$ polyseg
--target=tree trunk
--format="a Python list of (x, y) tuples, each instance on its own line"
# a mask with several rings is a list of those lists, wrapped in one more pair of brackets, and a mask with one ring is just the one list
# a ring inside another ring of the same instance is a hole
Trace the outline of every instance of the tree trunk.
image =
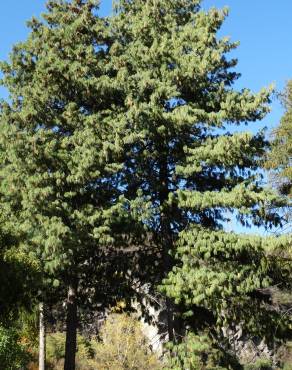
[[(172, 300), (168, 297), (167, 296), (165, 301), (166, 307), (166, 316), (167, 322), (168, 340), (173, 342), (175, 338), (174, 333), (174, 320), (173, 305)], [(171, 247), (171, 245), (167, 243), (170, 239), (169, 236), (171, 235), (163, 234), (166, 236), (164, 241), (165, 243), (163, 247), (163, 255), (164, 273), (165, 277), (168, 274), (171, 269), (171, 264), (169, 252)], [(170, 231), (166, 222), (165, 228), (167, 229), (167, 233)]]
[(75, 370), (75, 360), (77, 341), (76, 342), (77, 336), (77, 291), (76, 286), (70, 285), (68, 290), (67, 307), (66, 331), (65, 357), (64, 370)]
[[(171, 256), (170, 258), (169, 252), (172, 248), (173, 243), (171, 226), (169, 219), (169, 209), (166, 203), (168, 199), (169, 193), (169, 174), (168, 167), (167, 154), (163, 154), (166, 148), (161, 148), (160, 167), (159, 177), (160, 183), (159, 200), (161, 208), (161, 214), (160, 225), (162, 248), (164, 275), (166, 277), (172, 267)], [(173, 307), (172, 300), (167, 296), (165, 301), (166, 307), (166, 317), (167, 321), (168, 341), (174, 341), (175, 338), (174, 333), (174, 322)]]
[(45, 317), (45, 313), (44, 304), (43, 302), (39, 304), (39, 370), (45, 370), (46, 356), (46, 334)]

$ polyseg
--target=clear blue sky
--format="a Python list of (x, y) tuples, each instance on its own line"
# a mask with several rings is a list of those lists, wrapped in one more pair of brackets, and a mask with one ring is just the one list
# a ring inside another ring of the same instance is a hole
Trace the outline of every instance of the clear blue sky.
[[(292, 79), (292, 34), (290, 25), (292, 12), (292, 0), (271, 1), (263, 0), (206, 0), (202, 2), (203, 8), (229, 6), (230, 14), (222, 28), (220, 35), (229, 35), (233, 41), (240, 41), (240, 47), (232, 54), (240, 60), (237, 69), (242, 75), (237, 84), (237, 88), (247, 87), (255, 91), (272, 83), (281, 91), (288, 79)], [(0, 60), (6, 59), (13, 44), (24, 39), (28, 32), (25, 22), (33, 15), (38, 17), (45, 8), (45, 0), (11, 0), (2, 2), (0, 16)], [(255, 132), (260, 128), (265, 126), (270, 129), (277, 125), (283, 112), (280, 104), (275, 100), (272, 104), (272, 112), (261, 122), (249, 128)], [(101, 0), (100, 15), (107, 15), (111, 13), (112, 0)], [(0, 87), (0, 97), (6, 96), (5, 91)]]

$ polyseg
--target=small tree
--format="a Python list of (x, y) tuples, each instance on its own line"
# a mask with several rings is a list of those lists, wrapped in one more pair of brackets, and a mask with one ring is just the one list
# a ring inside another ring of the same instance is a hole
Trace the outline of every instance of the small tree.
[(103, 370), (113, 369), (118, 370), (138, 370), (142, 369), (149, 370), (162, 369), (162, 365), (158, 360), (155, 354), (151, 353), (147, 339), (143, 333), (141, 323), (133, 317), (123, 314), (110, 314), (107, 318), (101, 330), (101, 343), (98, 344), (96, 348), (96, 357), (97, 361), (96, 365), (98, 369)]

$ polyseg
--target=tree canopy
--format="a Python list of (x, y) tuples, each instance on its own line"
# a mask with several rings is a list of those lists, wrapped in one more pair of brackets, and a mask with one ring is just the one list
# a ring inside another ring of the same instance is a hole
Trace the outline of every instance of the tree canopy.
[[(279, 284), (288, 290), (291, 286), (290, 270), (268, 254), (269, 247), (280, 247), (285, 241), (226, 231), (226, 224), (232, 219), (244, 226), (273, 227), (281, 222), (276, 210), (286, 202), (264, 184), (261, 168), (268, 144), (263, 133), (241, 132), (240, 125), (261, 120), (269, 111), (271, 88), (266, 88), (255, 94), (247, 88), (237, 90), (234, 84), (240, 76), (236, 69), (237, 61), (228, 54), (238, 46), (218, 33), (228, 13), (226, 9), (202, 10), (200, 0), (121, 0), (116, 2), (114, 14), (107, 18), (98, 17), (98, 2), (94, 0), (49, 0), (42, 20), (32, 19), (29, 23), (31, 30), (28, 39), (14, 47), (9, 61), (1, 64), (3, 75), (2, 84), (10, 91), (10, 100), (1, 103), (0, 123), (1, 175), (1, 201), (7, 217), (5, 224), (23, 243), (25, 251), (34, 259), (41, 261), (42, 271), (54, 287), (61, 286), (59, 300), (64, 300), (67, 291), (67, 330), (65, 370), (75, 370), (77, 307), (109, 304), (119, 296), (130, 300), (142, 284), (155, 295), (162, 294), (166, 315), (165, 329), (173, 346), (173, 353), (184, 352), (189, 343), (194, 347), (193, 358), (173, 361), (174, 365), (212, 363), (217, 360), (223, 363), (222, 353), (229, 354), (230, 347), (224, 331), (238, 325), (251, 336), (259, 336), (269, 343), (289, 336), (289, 317), (270, 307), (269, 287)], [(289, 172), (289, 152), (282, 162), (281, 176), (288, 178)], [(287, 136), (288, 113), (282, 125)], [(205, 350), (208, 354), (206, 362), (198, 353)], [(189, 339), (180, 344), (182, 334)], [(225, 366), (233, 367), (232, 360)]]

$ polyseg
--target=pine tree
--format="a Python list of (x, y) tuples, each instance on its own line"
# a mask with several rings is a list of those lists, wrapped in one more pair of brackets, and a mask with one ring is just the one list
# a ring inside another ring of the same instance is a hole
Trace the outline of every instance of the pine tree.
[[(269, 110), (269, 88), (255, 94), (247, 89), (237, 91), (232, 86), (239, 76), (234, 70), (237, 62), (226, 55), (238, 45), (216, 35), (227, 14), (226, 10), (201, 11), (199, 0), (119, 0), (114, 16), (106, 20), (97, 17), (97, 2), (93, 0), (48, 1), (48, 11), (41, 22), (33, 18), (30, 24), (32, 32), (26, 41), (15, 46), (9, 62), (2, 64), (3, 82), (10, 92), (10, 102), (1, 103), (1, 190), (6, 213), (17, 232), (25, 241), (28, 251), (42, 260), (45, 270), (55, 285), (67, 288), (67, 332), (65, 369), (75, 369), (77, 306), (88, 300), (89, 291), (94, 288), (94, 297), (107, 301), (122, 292), (112, 292), (114, 280), (127, 291), (140, 280), (150, 283), (153, 289), (162, 283), (166, 303), (168, 336), (171, 341), (176, 341), (175, 318), (179, 312), (196, 335), (209, 326), (208, 336), (218, 345), (222, 328), (238, 318), (241, 311), (247, 312), (242, 326), (252, 333), (266, 335), (275, 324), (283, 334), (287, 328), (274, 312), (261, 311), (267, 287), (275, 281), (285, 284), (285, 277), (276, 262), (267, 258), (264, 248), (268, 242), (260, 238), (242, 236), (224, 232), (224, 226), (231, 212), (244, 225), (272, 225), (278, 221), (277, 215), (266, 211), (267, 206), (278, 202), (277, 196), (263, 187), (257, 171), (266, 146), (264, 135), (229, 131), (229, 127), (262, 119)], [(107, 258), (117, 244), (121, 248), (113, 253), (114, 259)], [(209, 352), (216, 357), (217, 347)]]
[[(284, 207), (280, 209), (283, 219), (281, 227), (274, 232), (277, 234), (285, 234), (288, 239), (285, 245), (280, 248), (277, 247), (271, 250), (271, 253), (275, 259), (277, 259), (283, 268), (287, 268), (291, 277), (292, 273), (290, 269), (292, 265), (292, 210), (291, 206), (292, 194), (292, 110), (292, 81), (288, 81), (285, 91), (279, 95), (285, 111), (281, 119), (279, 125), (273, 130), (271, 146), (267, 156), (265, 165), (269, 172), (271, 182), (274, 187), (280, 194), (286, 198), (287, 202)], [(283, 307), (283, 316), (292, 311), (292, 285), (286, 286), (281, 291), (281, 286), (274, 290), (273, 294), (276, 305)], [(291, 281), (290, 276), (287, 281)]]
[(282, 194), (292, 197), (292, 165), (291, 161), (292, 155), (292, 81), (290, 81), (281, 97), (285, 110), (285, 112), (278, 127), (274, 131), (272, 142), (271, 150), (268, 157), (267, 164), (267, 168), (275, 171), (274, 179), (278, 188)]
[[(53, 285), (67, 288), (67, 328), (65, 370), (75, 369), (76, 334), (77, 326), (77, 308), (86, 298), (87, 283), (97, 291), (105, 278), (101, 269), (101, 258), (106, 254), (107, 246), (112, 245), (115, 238), (114, 226), (119, 224), (122, 207), (118, 185), (119, 157), (122, 149), (119, 140), (119, 133), (124, 131), (122, 125), (116, 127), (114, 117), (118, 112), (117, 104), (119, 95), (107, 69), (109, 37), (104, 20), (97, 17), (98, 2), (94, 0), (74, 0), (70, 2), (59, 0), (47, 2), (47, 10), (41, 21), (34, 18), (29, 22), (31, 32), (27, 40), (14, 46), (9, 62), (2, 63), (3, 84), (10, 92), (10, 101), (1, 103), (1, 191), (5, 209), (13, 228), (23, 239), (27, 252), (41, 260), (46, 276), (50, 278)], [(93, 279), (97, 276), (99, 283)]]
[(292, 126), (292, 80), (287, 85), (285, 91), (280, 96), (285, 112), (278, 126), (273, 132), (272, 135), (271, 149), (268, 153), (266, 163), (266, 167), (270, 172), (271, 182), (280, 194), (287, 197), (287, 204), (283, 212), (285, 223), (285, 231), (290, 233), (292, 224), (291, 200), (292, 198)]
[[(173, 1), (159, 0), (119, 0), (116, 5), (116, 12), (110, 22), (115, 41), (110, 49), (112, 67), (117, 73), (117, 83), (124, 92), (124, 110), (118, 119), (127, 129), (124, 141), (127, 149), (124, 171), (121, 183), (130, 208), (135, 210), (137, 216), (158, 248), (158, 252), (152, 253), (157, 266), (156, 273), (150, 265), (149, 280), (155, 285), (164, 280), (163, 290), (166, 295), (168, 337), (175, 341), (174, 303), (183, 306), (182, 311), (193, 318), (192, 328), (195, 332), (209, 325), (213, 328), (225, 326), (225, 317), (236, 320), (241, 309), (245, 307), (260, 315), (262, 296), (259, 292), (270, 284), (272, 280), (269, 276), (273, 269), (265, 255), (262, 240), (223, 232), (230, 213), (243, 225), (267, 226), (278, 222), (278, 216), (272, 212), (265, 212), (266, 206), (278, 202), (277, 196), (270, 190), (264, 188), (260, 176), (257, 172), (267, 144), (262, 131), (255, 135), (249, 132), (237, 132), (231, 127), (261, 120), (269, 111), (270, 89), (264, 89), (255, 95), (248, 89), (236, 90), (233, 85), (240, 75), (234, 71), (237, 61), (227, 56), (238, 45), (227, 38), (218, 38), (217, 33), (228, 13), (226, 9), (220, 10), (213, 8), (207, 11), (201, 9), (199, 0), (179, 0)], [(269, 316), (266, 309), (262, 316), (263, 329), (267, 329), (274, 319), (263, 323)], [(240, 318), (249, 322), (247, 326), (250, 331), (257, 316), (247, 316)]]

